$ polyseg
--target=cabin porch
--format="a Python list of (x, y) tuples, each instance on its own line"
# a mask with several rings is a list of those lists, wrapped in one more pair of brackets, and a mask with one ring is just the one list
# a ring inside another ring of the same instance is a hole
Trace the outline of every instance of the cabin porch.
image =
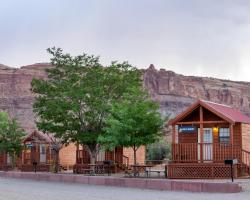
[[(243, 135), (250, 135), (250, 132), (246, 133), (243, 129), (242, 123), (227, 117), (226, 112), (230, 112), (230, 114), (234, 114), (231, 108), (223, 105), (199, 101), (193, 105), (170, 122), (172, 126), (172, 162), (167, 167), (169, 178), (225, 178), (230, 177), (230, 166), (225, 165), (223, 161), (230, 159), (238, 159), (238, 164), (234, 166), (234, 172), (235, 178), (250, 173), (250, 152), (246, 149), (243, 148)], [(240, 114), (235, 111), (236, 116)]]
[(94, 164), (90, 164), (90, 157), (85, 147), (79, 145), (77, 146), (76, 157), (76, 163), (74, 167), (74, 173), (89, 173), (91, 166), (95, 167), (97, 172), (104, 173), (109, 171), (113, 173), (119, 172), (125, 169), (129, 164), (129, 159), (128, 157), (123, 155), (123, 149), (122, 147), (118, 147), (113, 151), (100, 151), (97, 156), (96, 163)]

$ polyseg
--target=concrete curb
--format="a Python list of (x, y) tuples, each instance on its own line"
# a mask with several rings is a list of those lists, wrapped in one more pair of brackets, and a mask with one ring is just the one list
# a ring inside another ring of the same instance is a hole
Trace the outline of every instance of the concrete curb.
[(114, 186), (121, 187), (125, 187), (147, 189), (161, 190), (176, 191), (200, 192), (219, 193), (237, 193), (243, 191), (242, 187), (236, 183), (223, 183), (201, 182), (178, 181), (166, 179), (153, 179), (131, 178), (124, 178), (101, 176), (87, 176), (72, 174), (60, 174), (44, 173), (22, 172), (0, 172), (0, 177), (11, 178), (25, 179), (29, 179), (39, 181), (49, 181), (70, 183), (74, 183), (95, 185)]

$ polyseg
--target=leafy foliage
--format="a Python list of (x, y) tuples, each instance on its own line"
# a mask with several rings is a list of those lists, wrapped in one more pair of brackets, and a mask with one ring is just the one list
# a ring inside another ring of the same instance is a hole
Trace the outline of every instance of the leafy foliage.
[[(16, 155), (17, 155), (21, 152), (22, 148), (22, 140), (25, 135), (25, 132), (20, 128), (15, 119), (9, 119), (8, 114), (5, 112), (0, 112), (0, 153), (8, 153), (12, 158), (12, 162), (16, 161), (15, 160)], [(14, 167), (14, 165), (16, 163), (12, 163)]]
[(113, 104), (112, 115), (108, 116), (107, 123), (106, 134), (99, 138), (99, 142), (107, 148), (112, 149), (117, 146), (132, 147), (134, 151), (134, 164), (136, 164), (136, 152), (139, 147), (143, 145), (150, 144), (156, 142), (160, 138), (163, 121), (158, 111), (158, 105), (149, 99), (145, 92), (140, 89), (134, 89), (132, 94), (126, 96), (125, 100)]
[(171, 154), (171, 147), (169, 143), (163, 140), (160, 141), (152, 144), (149, 144), (147, 147), (147, 160), (156, 161), (160, 161), (165, 159), (169, 159)]
[(36, 79), (32, 80), (32, 91), (37, 94), (36, 100), (34, 104), (34, 110), (39, 117), (37, 124), (38, 128), (44, 132), (54, 133), (56, 137), (60, 138), (63, 143), (75, 142), (86, 146), (88, 151), (93, 158), (98, 151), (98, 137), (103, 134), (103, 128), (106, 127), (106, 120), (109, 115), (113, 103), (121, 100), (125, 94), (129, 94), (131, 87), (139, 87), (141, 84), (140, 76), (141, 77), (140, 71), (125, 62), (123, 63), (112, 62), (110, 66), (104, 67), (99, 63), (99, 58), (94, 56), (90, 56), (86, 54), (74, 57), (68, 54), (64, 54), (61, 49), (52, 48), (47, 50), (53, 56), (51, 60), (54, 67), (47, 70), (48, 74), (48, 79), (44, 80)]

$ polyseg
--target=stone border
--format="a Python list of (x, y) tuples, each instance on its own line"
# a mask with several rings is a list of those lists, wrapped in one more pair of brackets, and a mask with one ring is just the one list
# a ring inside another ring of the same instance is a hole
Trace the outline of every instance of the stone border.
[(243, 192), (242, 188), (239, 184), (235, 183), (222, 183), (204, 182), (178, 181), (166, 179), (127, 178), (123, 178), (108, 176), (88, 176), (72, 174), (59, 174), (45, 173), (23, 172), (4, 172), (0, 172), (0, 177), (11, 178), (26, 179), (30, 179), (38, 181), (49, 181), (69, 183), (74, 183), (95, 185), (114, 186), (121, 187), (125, 187), (145, 189), (163, 190), (172, 191), (179, 191), (198, 192), (221, 193), (234, 193)]

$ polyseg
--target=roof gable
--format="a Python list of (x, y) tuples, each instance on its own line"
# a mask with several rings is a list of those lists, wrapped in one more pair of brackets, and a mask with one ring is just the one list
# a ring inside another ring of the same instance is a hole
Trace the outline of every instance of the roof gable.
[(250, 124), (250, 117), (247, 116), (241, 112), (229, 106), (216, 103), (202, 100), (199, 100), (193, 104), (183, 112), (181, 113), (175, 118), (168, 123), (170, 124), (174, 124), (178, 122), (187, 116), (194, 110), (200, 106), (204, 107), (205, 108), (210, 111), (216, 115), (229, 122), (230, 123), (234, 123), (238, 122)]
[(24, 143), (28, 141), (36, 138), (40, 141), (43, 141), (47, 143), (51, 143), (52, 139), (53, 138), (51, 138), (47, 135), (41, 132), (37, 131), (33, 131), (33, 132), (28, 135), (27, 135), (23, 141), (23, 143)]

